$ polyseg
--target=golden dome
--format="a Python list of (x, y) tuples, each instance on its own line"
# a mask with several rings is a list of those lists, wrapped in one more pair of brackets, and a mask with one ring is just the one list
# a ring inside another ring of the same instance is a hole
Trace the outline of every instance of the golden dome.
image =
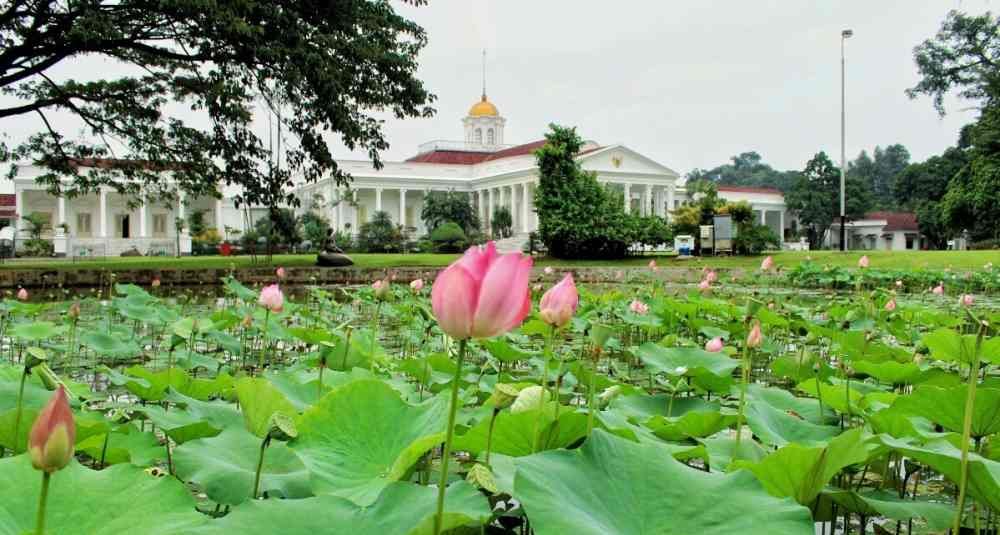
[(497, 107), (487, 100), (485, 93), (479, 102), (475, 103), (470, 109), (468, 115), (472, 117), (493, 116), (498, 116), (499, 114)]

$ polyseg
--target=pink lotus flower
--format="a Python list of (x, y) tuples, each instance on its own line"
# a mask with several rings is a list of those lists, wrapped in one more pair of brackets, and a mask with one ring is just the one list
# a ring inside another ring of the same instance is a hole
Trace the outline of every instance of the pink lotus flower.
[(974, 296), (971, 294), (963, 294), (959, 299), (959, 306), (965, 307), (969, 307), (973, 306), (974, 302)]
[(895, 284), (897, 288), (901, 288), (903, 285), (903, 281), (901, 280), (897, 280), (896, 279)]
[(287, 274), (285, 268), (279, 266), (276, 270), (276, 275), (279, 280), (282, 280), (286, 278)]
[(151, 282), (151, 287), (155, 288), (160, 287), (161, 283), (160, 279), (156, 276)]
[(698, 289), (703, 292), (706, 292), (711, 290), (711, 283), (707, 280), (709, 279), (703, 279), (698, 285)]
[(748, 348), (755, 348), (761, 345), (763, 340), (760, 322), (755, 320), (752, 328), (748, 334), (746, 342)]
[(716, 271), (714, 270), (708, 270), (705, 274), (705, 280), (711, 283), (709, 284), (714, 283), (718, 280), (718, 276)]
[(658, 269), (657, 263), (656, 263), (655, 259), (650, 261), (648, 264), (649, 269), (653, 271), (657, 271)]
[(716, 337), (706, 342), (704, 347), (705, 351), (712, 352), (719, 352), (723, 349), (724, 345), (721, 337)]
[(557, 327), (561, 327), (568, 323), (577, 309), (579, 298), (572, 274), (567, 274), (561, 281), (546, 292), (540, 300), (540, 316), (545, 323)]
[(384, 299), (387, 295), (389, 291), (390, 287), (390, 283), (388, 278), (384, 279), (376, 280), (371, 286), (374, 291), (375, 298), (380, 300)]
[(888, 301), (884, 306), (884, 310), (888, 312), (893, 312), (898, 307), (894, 298)]
[(73, 319), (79, 318), (81, 312), (81, 308), (79, 302), (73, 302), (70, 306), (67, 312), (68, 316)]
[(284, 296), (280, 288), (276, 283), (263, 288), (260, 293), (258, 303), (263, 306), (271, 312), (278, 313), (283, 310)]
[(51, 473), (63, 468), (73, 459), (75, 440), (75, 426), (73, 416), (64, 387), (60, 384), (56, 392), (38, 415), (30, 431), (28, 448), (32, 466), (36, 469)]
[(455, 339), (488, 338), (504, 333), (520, 325), (530, 311), (531, 301), (528, 286), (533, 259), (518, 252), (500, 255), (496, 251), (495, 243), (490, 241), (483, 250), (476, 246), (469, 248), (464, 255), (438, 274), (432, 289), (432, 309), (442, 330)]
[(940, 283), (931, 290), (933, 294), (938, 295), (942, 295), (944, 294), (944, 290), (943, 283)]
[(768, 256), (761, 262), (760, 269), (763, 271), (770, 271), (774, 265), (774, 261), (772, 256)]
[(554, 273), (554, 269), (550, 266), (546, 266), (543, 271), (545, 275), (551, 275)]
[(29, 299), (29, 295), (28, 291), (24, 288), (20, 288), (16, 295), (17, 299), (21, 301), (26, 301)]
[(424, 282), (422, 278), (418, 278), (410, 282), (411, 289), (415, 292), (420, 292), (424, 286)]
[(869, 257), (867, 255), (863, 255), (858, 261), (858, 267), (863, 269), (869, 267), (870, 263)]
[(644, 303), (638, 300), (634, 300), (629, 304), (629, 309), (634, 313), (640, 315), (646, 315), (649, 311), (649, 307)]

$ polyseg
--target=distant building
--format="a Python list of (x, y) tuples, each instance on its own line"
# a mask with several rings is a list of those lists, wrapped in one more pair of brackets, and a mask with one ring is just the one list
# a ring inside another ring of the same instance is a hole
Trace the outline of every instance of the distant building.
[[(915, 213), (905, 212), (876, 211), (867, 213), (860, 219), (846, 223), (847, 244), (850, 250), (918, 250), (926, 247), (925, 238), (920, 234), (917, 219)], [(831, 249), (840, 249), (840, 224), (837, 220), (829, 230), (825, 242)]]

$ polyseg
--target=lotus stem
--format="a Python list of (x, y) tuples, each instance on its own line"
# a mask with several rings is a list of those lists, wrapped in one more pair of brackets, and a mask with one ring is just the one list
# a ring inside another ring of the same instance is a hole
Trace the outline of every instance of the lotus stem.
[(39, 502), (36, 519), (36, 535), (44, 535), (45, 531), (45, 516), (51, 473), (47, 471), (43, 471), (42, 480), (42, 485), (39, 498)]
[(270, 308), (265, 308), (265, 319), (262, 337), (263, 342), (262, 345), (262, 350), (259, 357), (258, 362), (258, 366), (263, 374), (263, 370), (265, 362), (265, 355), (268, 349), (268, 338), (267, 340), (269, 318), (270, 314)]
[(959, 533), (962, 521), (968, 481), (968, 464), (969, 444), (971, 432), (972, 419), (979, 372), (981, 346), (986, 330), (986, 325), (981, 323), (976, 342), (972, 361), (970, 365), (967, 394), (964, 410), (964, 416), (961, 449), (961, 462), (959, 488), (959, 494), (957, 504), (957, 512), (953, 527), (953, 533)]
[(744, 345), (742, 353), (741, 388), (740, 390), (739, 405), (736, 426), (736, 445), (740, 446), (744, 416), (747, 385), (749, 378), (749, 347)]
[(258, 460), (256, 468), (253, 491), (252, 495), (252, 499), (256, 500), (259, 495), (260, 483), (265, 451), (269, 444), (270, 440), (270, 436), (266, 436), (263, 440), (260, 447)]
[(601, 351), (600, 347), (596, 347), (593, 362), (593, 367), (589, 383), (588, 392), (588, 408), (589, 406), (588, 414), (587, 435), (588, 439), (592, 433), (595, 411), (595, 400), (596, 378), (598, 371), (598, 365)]
[(16, 405), (16, 411), (13, 432), (13, 452), (16, 456), (18, 452), (19, 434), (20, 421), (21, 422), (23, 411), (23, 395), (26, 381), (29, 371), (27, 367), (25, 367), (20, 379), (18, 394)]
[(454, 433), (454, 428), (457, 410), (459, 387), (463, 362), (467, 348), (467, 339), (462, 339), (459, 344), (457, 363), (452, 385), (448, 421), (444, 446), (442, 453), (441, 466), (441, 473), (439, 483), (436, 512), (434, 519), (433, 535), (440, 535), (443, 522), (445, 491), (447, 486), (448, 472), (448, 467)]
[(536, 416), (533, 434), (533, 441), (532, 454), (538, 451), (540, 436), (540, 423), (542, 415), (544, 411), (544, 395), (547, 389), (547, 373), (552, 352), (552, 344), (555, 328), (553, 325), (549, 331), (546, 338), (543, 355), (543, 366), (540, 386), (542, 390), (539, 400), (538, 409), (538, 413)]
[(493, 433), (495, 424), (497, 417), (500, 412), (500, 409), (494, 408), (492, 413), (488, 430), (485, 457), (485, 463), (489, 468), (490, 464), (490, 458), (492, 443)]

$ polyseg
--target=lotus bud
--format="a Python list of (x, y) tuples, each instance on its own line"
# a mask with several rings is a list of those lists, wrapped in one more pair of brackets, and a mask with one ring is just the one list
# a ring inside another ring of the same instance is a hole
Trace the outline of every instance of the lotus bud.
[(161, 283), (160, 279), (158, 277), (154, 277), (151, 282), (151, 287), (156, 288), (160, 287)]
[(649, 311), (649, 307), (644, 303), (638, 300), (634, 300), (630, 303), (629, 307), (632, 312), (639, 315), (646, 315)]
[(29, 439), (29, 453), (32, 465), (35, 469), (52, 473), (65, 467), (72, 459), (74, 454), (75, 434), (75, 426), (73, 416), (64, 387), (60, 385), (53, 396), (38, 415), (31, 429)]
[(724, 345), (721, 337), (716, 337), (706, 342), (704, 349), (709, 352), (713, 352), (714, 353), (719, 352), (723, 349)]
[(388, 277), (387, 279), (376, 280), (371, 286), (374, 291), (374, 295), (376, 299), (380, 300), (384, 300), (387, 296), (390, 288), (390, 283)]
[(901, 280), (896, 280), (895, 282), (895, 286), (898, 288), (902, 288), (903, 284), (903, 281)]
[(423, 279), (419, 278), (410, 282), (410, 286), (413, 291), (418, 293), (424, 288), (424, 283)]
[(748, 334), (746, 342), (748, 348), (756, 348), (761, 346), (763, 339), (760, 325), (760, 321), (755, 321), (752, 328)]
[(765, 271), (766, 272), (772, 269), (774, 265), (774, 261), (772, 256), (767, 256), (761, 263), (760, 267), (761, 271)]
[(973, 306), (974, 302), (974, 296), (971, 294), (963, 294), (959, 299), (959, 306), (967, 308)]
[(567, 324), (576, 311), (579, 301), (578, 293), (571, 273), (567, 274), (561, 281), (546, 292), (540, 300), (540, 316), (544, 322), (555, 327), (561, 327)]
[(938, 285), (934, 287), (931, 291), (934, 295), (942, 295), (944, 294), (944, 290), (943, 283), (939, 283)]
[(72, 319), (78, 319), (81, 313), (81, 308), (79, 302), (73, 302), (70, 306), (67, 312), (67, 316)]
[(287, 273), (284, 267), (278, 267), (276, 270), (276, 275), (279, 280), (283, 280), (287, 277)]
[(698, 289), (703, 292), (707, 292), (711, 290), (711, 284), (707, 279), (703, 279), (698, 285)]
[(267, 309), (271, 312), (278, 313), (283, 310), (284, 295), (277, 284), (273, 284), (265, 287), (261, 290), (258, 302), (259, 304)]
[(863, 255), (858, 261), (858, 267), (863, 269), (869, 267), (870, 263), (869, 257), (867, 255)]
[(892, 312), (896, 310), (897, 305), (895, 299), (893, 298), (888, 301), (884, 306), (884, 310), (887, 312)]
[(18, 291), (16, 295), (17, 299), (21, 301), (26, 301), (29, 299), (29, 295), (28, 291), (24, 288), (23, 287), (18, 290)]
[(708, 270), (705, 274), (705, 280), (709, 282), (710, 284), (716, 282), (718, 279), (718, 275), (716, 271), (714, 270)]
[(649, 269), (655, 272), (659, 269), (655, 259), (650, 261), (648, 264)]
[(544, 274), (547, 275), (551, 275), (554, 273), (554, 269), (550, 266), (546, 266), (543, 270)]

